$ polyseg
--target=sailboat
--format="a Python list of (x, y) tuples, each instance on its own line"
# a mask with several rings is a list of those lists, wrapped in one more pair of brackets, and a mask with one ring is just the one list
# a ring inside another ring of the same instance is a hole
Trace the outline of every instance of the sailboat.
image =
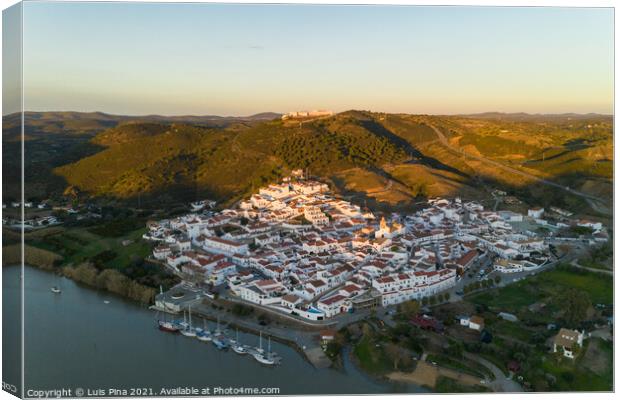
[(216, 330), (214, 332), (214, 336), (221, 336), (222, 334), (221, 330), (220, 329), (220, 320), (218, 315), (217, 320)]
[[(158, 320), (158, 326), (160, 330), (175, 333), (179, 331), (179, 327), (174, 323), (171, 321), (167, 321), (166, 318), (166, 305), (165, 300), (164, 298), (163, 305), (164, 303), (163, 320)], [(160, 294), (164, 295), (163, 294), (163, 290), (161, 286), (160, 287)]]
[(233, 351), (238, 354), (247, 354), (247, 350), (246, 347), (239, 342), (238, 331), (238, 329), (237, 328), (236, 334), (236, 338), (232, 347)]
[(189, 322), (189, 323), (185, 325), (183, 329), (181, 330), (181, 334), (188, 337), (195, 337), (196, 335), (196, 331), (192, 328), (191, 319), (191, 306), (189, 306), (188, 316)]
[(196, 334), (197, 339), (203, 341), (207, 342), (212, 340), (212, 336), (210, 331), (208, 329), (206, 322), (207, 321), (203, 319), (203, 326), (204, 326), (199, 332), (197, 327), (197, 330), (196, 328), (197, 333)]
[[(267, 365), (271, 365), (275, 364), (275, 360), (269, 353), (265, 353), (264, 349), (262, 347), (262, 330), (260, 333), (259, 346), (253, 354), (254, 357), (259, 363)], [(270, 347), (270, 343), (269, 341), (269, 345)]]
[(236, 335), (235, 339), (229, 339), (229, 343), (234, 345), (234, 344), (238, 343), (238, 329), (236, 329)]
[(222, 332), (220, 328), (220, 324), (219, 315), (217, 319), (217, 324), (215, 332), (213, 333), (213, 337), (212, 341), (215, 346), (220, 350), (224, 350), (228, 348), (229, 346), (225, 337), (224, 337)]

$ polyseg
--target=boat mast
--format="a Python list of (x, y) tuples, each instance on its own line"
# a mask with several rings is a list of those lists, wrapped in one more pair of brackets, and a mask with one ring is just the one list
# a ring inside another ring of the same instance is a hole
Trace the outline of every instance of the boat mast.
[(165, 299), (163, 293), (163, 288), (161, 284), (160, 286), (160, 295), (162, 299), (163, 307), (163, 318), (164, 324), (166, 321), (166, 304)]

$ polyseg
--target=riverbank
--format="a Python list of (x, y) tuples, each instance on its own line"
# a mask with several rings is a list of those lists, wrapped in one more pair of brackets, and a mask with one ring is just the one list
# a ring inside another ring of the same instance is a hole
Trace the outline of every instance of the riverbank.
[[(100, 270), (89, 264), (85, 263), (75, 266), (55, 267), (55, 264), (61, 261), (62, 257), (49, 251), (26, 245), (25, 250), (26, 264), (47, 271), (60, 274), (65, 277), (93, 289), (103, 290), (142, 304), (152, 304), (154, 297), (157, 292), (156, 289), (142, 285), (113, 269)], [(229, 313), (219, 315), (223, 323), (246, 332), (258, 335), (260, 331), (268, 331), (273, 339), (289, 346), (296, 350), (308, 362), (316, 368), (329, 368), (332, 364), (330, 359), (325, 355), (316, 337), (319, 327), (312, 333), (293, 329), (279, 329), (275, 331), (272, 327), (261, 327), (252, 321), (239, 319)], [(16, 265), (21, 265), (21, 248), (18, 244), (3, 247), (3, 266)], [(214, 309), (210, 309), (204, 304), (191, 311), (209, 320), (216, 321), (218, 313)]]
[[(104, 290), (134, 301), (144, 304), (152, 304), (157, 289), (143, 285), (114, 269), (107, 269), (99, 270), (90, 264), (84, 263), (77, 266), (57, 266), (62, 260), (61, 256), (53, 252), (31, 246), (24, 245), (24, 264), (58, 274), (95, 289)], [(21, 249), (20, 243), (2, 247), (2, 268), (22, 264)]]
[[(34, 247), (29, 245), (24, 245), (24, 260), (26, 264), (47, 270), (52, 270), (56, 264), (62, 260), (61, 256), (50, 251)], [(22, 248), (20, 244), (13, 244), (2, 247), (2, 266), (21, 265), (22, 261)]]
[[(25, 304), (24, 315), (28, 322), (29, 334), (25, 336), (26, 388), (55, 389), (61, 387), (80, 387), (86, 390), (103, 387), (126, 388), (142, 387), (151, 388), (157, 395), (161, 390), (185, 386), (199, 388), (236, 387), (277, 388), (280, 395), (306, 395), (411, 393), (420, 391), (417, 386), (392, 383), (378, 383), (353, 367), (340, 371), (330, 368), (317, 369), (313, 367), (293, 348), (272, 339), (272, 350), (283, 356), (282, 365), (275, 367), (263, 366), (251, 357), (238, 355), (231, 351), (220, 351), (213, 345), (179, 335), (158, 331), (153, 312), (131, 301), (86, 287), (66, 278), (33, 267), (25, 266), (26, 279), (20, 281), (21, 267), (3, 269), (3, 300), (7, 305), (6, 320), (13, 320), (19, 313), (18, 294), (23, 283), (29, 300)], [(258, 346), (258, 336), (240, 331), (239, 342)], [(3, 349), (16, 360), (20, 353), (20, 346), (9, 347), (8, 343)], [(62, 295), (51, 293), (49, 289), (54, 284), (62, 288)], [(266, 339), (263, 332), (263, 345)]]

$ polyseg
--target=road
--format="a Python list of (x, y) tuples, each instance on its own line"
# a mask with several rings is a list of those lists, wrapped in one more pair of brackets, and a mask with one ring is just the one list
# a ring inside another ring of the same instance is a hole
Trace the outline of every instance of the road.
[[(494, 166), (510, 173), (523, 176), (536, 181), (537, 182), (563, 190), (576, 196), (578, 196), (588, 200), (589, 204), (597, 202), (604, 203), (602, 199), (570, 188), (526, 172), (508, 166), (499, 162), (480, 156), (478, 156), (465, 152), (458, 148), (451, 145), (450, 144), (445, 136), (439, 129), (432, 125), (429, 126), (431, 127), (437, 135), (440, 143), (449, 150), (463, 156), (471, 158)], [(604, 209), (599, 206), (595, 207), (596, 211), (600, 212)]]
[(468, 358), (482, 365), (492, 372), (494, 380), (488, 384), (495, 392), (506, 392), (510, 393), (519, 392), (523, 392), (523, 388), (509, 377), (504, 375), (503, 371), (494, 364), (480, 356), (472, 353), (464, 352), (463, 355)]
[(572, 260), (571, 265), (577, 268), (589, 271), (591, 272), (604, 274), (613, 276), (613, 272), (612, 270), (600, 269), (586, 267), (579, 264), (577, 259), (573, 259), (575, 260)]

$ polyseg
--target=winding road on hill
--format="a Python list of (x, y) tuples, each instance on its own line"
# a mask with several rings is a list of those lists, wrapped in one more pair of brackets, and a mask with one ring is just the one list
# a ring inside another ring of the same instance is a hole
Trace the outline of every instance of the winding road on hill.
[(609, 214), (605, 207), (602, 207), (597, 204), (599, 202), (604, 204), (603, 200), (597, 197), (575, 190), (567, 186), (563, 186), (555, 182), (544, 179), (537, 176), (508, 166), (499, 162), (484, 157), (471, 154), (451, 145), (444, 134), (436, 127), (432, 125), (429, 125), (434, 131), (438, 137), (440, 143), (449, 150), (462, 156), (468, 157), (494, 166), (508, 172), (526, 177), (540, 183), (560, 189), (579, 197), (583, 198), (597, 211), (605, 214)]

